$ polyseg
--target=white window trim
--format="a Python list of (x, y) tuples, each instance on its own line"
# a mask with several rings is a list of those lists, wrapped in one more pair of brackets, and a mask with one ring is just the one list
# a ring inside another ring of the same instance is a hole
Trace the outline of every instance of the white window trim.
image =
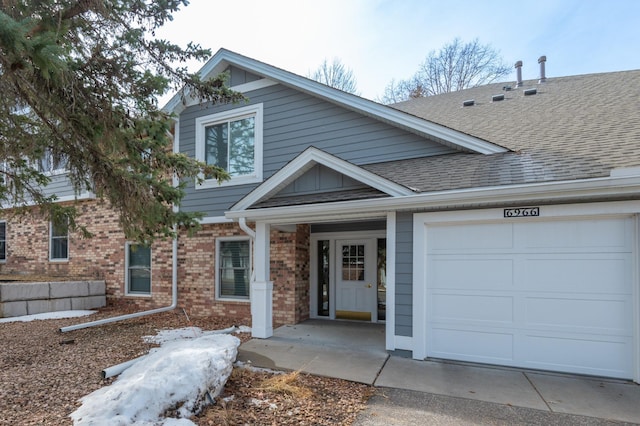
[(8, 238), (8, 229), (7, 222), (4, 220), (0, 220), (0, 227), (3, 223), (4, 224), (5, 230), (5, 235), (4, 239), (5, 245), (5, 255), (4, 259), (0, 259), (0, 263), (6, 263), (8, 255), (8, 246), (7, 242)]
[(220, 243), (230, 241), (249, 241), (250, 265), (249, 267), (251, 276), (253, 269), (253, 246), (251, 238), (244, 236), (234, 236), (232, 237), (220, 237), (216, 238), (215, 255), (215, 266), (214, 264), (215, 272), (215, 299), (219, 301), (228, 302), (239, 302), (250, 303), (251, 297), (251, 277), (249, 284), (249, 295), (245, 298), (229, 296), (221, 296), (221, 289), (219, 269), (220, 259)]
[[(251, 116), (255, 117), (254, 142), (254, 174), (234, 177), (229, 180), (218, 184), (217, 179), (209, 179), (205, 180), (200, 184), (196, 184), (196, 189), (206, 189), (262, 182), (263, 178), (263, 104), (261, 103), (206, 116), (200, 117), (195, 120), (196, 128), (196, 159), (200, 161), (205, 161), (205, 127), (232, 120), (239, 119)], [(205, 178), (201, 174), (200, 178)]]
[(69, 261), (70, 245), (69, 231), (67, 228), (67, 233), (66, 237), (67, 241), (67, 254), (66, 258), (52, 258), (53, 252), (53, 229), (54, 225), (52, 220), (49, 223), (49, 262), (60, 262), (64, 263)]
[(130, 246), (135, 245), (139, 245), (138, 243), (126, 242), (125, 245), (125, 267), (124, 272), (125, 294), (126, 296), (137, 297), (152, 297), (153, 279), (153, 264), (152, 248), (150, 247), (150, 287), (148, 293), (140, 292), (131, 292), (129, 289), (129, 265), (130, 261), (129, 256), (129, 252)]
[[(48, 170), (40, 170), (39, 163), (40, 160), (36, 160), (34, 163), (34, 168), (36, 169), (45, 176), (51, 177), (61, 175), (68, 174), (69, 171), (67, 165), (66, 161), (64, 167)], [(46, 155), (50, 158), (47, 160), (53, 164), (53, 159), (51, 154), (48, 150), (44, 155)]]

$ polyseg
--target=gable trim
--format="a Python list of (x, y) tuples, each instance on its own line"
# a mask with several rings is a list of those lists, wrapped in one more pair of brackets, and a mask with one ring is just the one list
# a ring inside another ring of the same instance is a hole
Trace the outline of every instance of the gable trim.
[[(229, 65), (233, 65), (274, 81), (294, 88), (352, 110), (386, 122), (409, 131), (415, 132), (423, 136), (428, 136), (456, 149), (484, 154), (490, 154), (508, 152), (506, 148), (458, 131), (426, 120), (407, 113), (325, 85), (315, 81), (267, 64), (221, 48), (200, 70), (200, 78), (204, 80), (223, 71)], [(177, 114), (184, 109), (181, 99), (181, 95), (178, 91), (164, 107), (162, 111)]]
[(266, 198), (272, 196), (316, 165), (320, 164), (331, 169), (394, 197), (411, 195), (415, 193), (408, 188), (388, 180), (346, 161), (313, 147), (309, 147), (277, 172), (261, 185), (256, 188), (231, 207), (231, 211), (242, 211)]

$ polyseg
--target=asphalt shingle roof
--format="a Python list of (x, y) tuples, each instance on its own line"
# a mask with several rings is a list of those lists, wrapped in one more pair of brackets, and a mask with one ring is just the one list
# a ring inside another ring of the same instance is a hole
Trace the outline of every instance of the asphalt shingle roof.
[[(505, 147), (512, 152), (489, 155), (462, 153), (367, 165), (365, 169), (396, 182), (425, 192), (450, 189), (604, 177), (614, 168), (640, 166), (640, 70), (551, 78), (539, 85), (537, 80), (524, 82), (523, 88), (515, 88), (515, 82), (498, 83), (446, 94), (416, 99), (393, 105), (392, 107)], [(537, 88), (537, 95), (523, 96), (523, 89)], [(471, 99), (475, 100), (475, 106), (463, 107), (462, 102)], [(504, 94), (504, 100), (492, 102), (492, 95)], [(510, 86), (512, 90), (504, 90), (504, 86)]]

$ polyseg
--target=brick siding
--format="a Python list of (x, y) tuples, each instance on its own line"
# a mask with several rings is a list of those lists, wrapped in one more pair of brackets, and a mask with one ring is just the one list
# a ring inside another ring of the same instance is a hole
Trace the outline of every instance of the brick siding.
[[(152, 245), (152, 285), (151, 296), (139, 296), (127, 295), (125, 289), (125, 237), (119, 227), (117, 215), (103, 203), (95, 200), (81, 201), (77, 206), (79, 213), (77, 224), (86, 226), (94, 238), (84, 239), (79, 234), (71, 233), (69, 237), (69, 261), (49, 261), (49, 223), (36, 215), (28, 215), (20, 217), (0, 216), (0, 220), (7, 220), (7, 261), (0, 264), (0, 273), (99, 279), (106, 280), (107, 304), (136, 309), (151, 309), (169, 305), (171, 301), (172, 257), (172, 240), (159, 240)], [(204, 225), (191, 237), (185, 232), (180, 233), (178, 243), (178, 306), (185, 308), (191, 316), (222, 316), (243, 319), (250, 319), (250, 301), (236, 301), (220, 300), (216, 298), (215, 280), (216, 238), (247, 235), (234, 223)], [(275, 229), (271, 230), (271, 279), (274, 283), (273, 302), (274, 325), (297, 323), (309, 317), (309, 225), (298, 225), (294, 232), (285, 232)]]

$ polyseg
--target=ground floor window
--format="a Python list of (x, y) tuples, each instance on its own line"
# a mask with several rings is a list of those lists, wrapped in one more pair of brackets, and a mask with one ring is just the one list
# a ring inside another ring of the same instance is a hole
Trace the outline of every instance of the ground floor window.
[(68, 223), (61, 224), (51, 221), (50, 224), (50, 260), (57, 261), (64, 260), (68, 260)]
[(318, 278), (317, 289), (318, 293), (317, 302), (317, 312), (318, 316), (330, 316), (330, 240), (321, 240), (317, 242), (317, 251), (318, 257), (317, 261), (318, 273)]
[(7, 252), (6, 251), (6, 222), (0, 222), (0, 262), (5, 261), (6, 259)]
[(386, 321), (386, 238), (380, 238), (377, 242), (377, 299), (378, 321)]
[(126, 247), (126, 285), (128, 294), (138, 294), (147, 295), (151, 293), (151, 247), (143, 245), (128, 243)]
[(249, 299), (250, 285), (250, 271), (251, 259), (250, 240), (247, 238), (235, 238), (231, 239), (217, 239), (217, 272), (216, 277), (217, 297), (224, 299)]

